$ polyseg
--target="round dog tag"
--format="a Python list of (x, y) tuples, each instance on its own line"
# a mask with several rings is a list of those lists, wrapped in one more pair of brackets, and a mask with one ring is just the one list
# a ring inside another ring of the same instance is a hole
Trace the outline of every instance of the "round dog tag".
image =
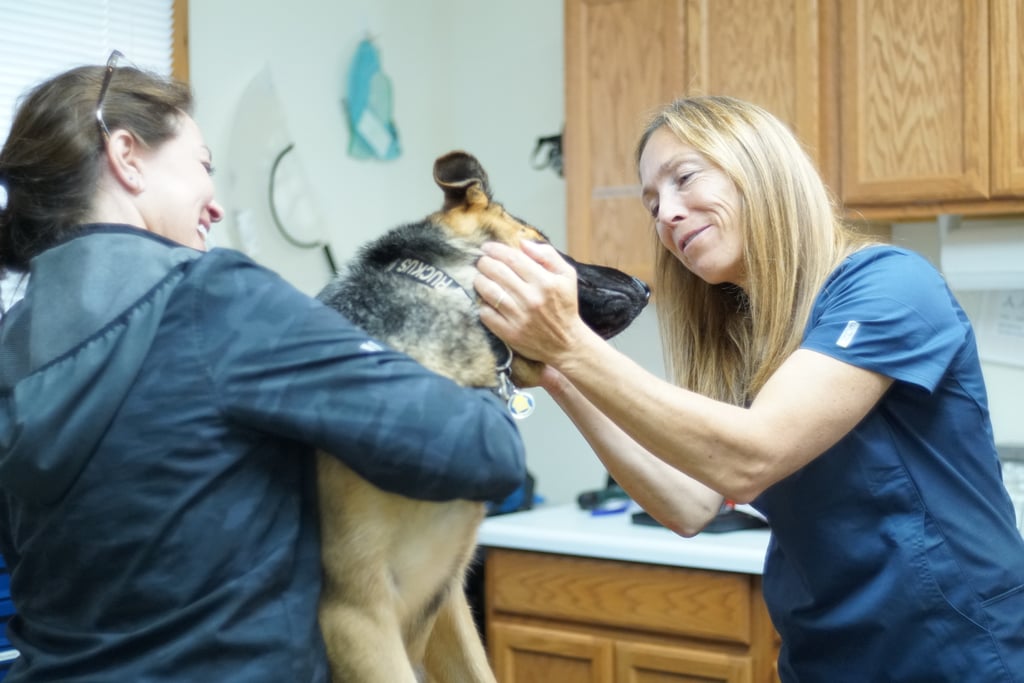
[(523, 419), (531, 415), (534, 410), (535, 402), (531, 394), (516, 389), (507, 400), (507, 408), (514, 419)]

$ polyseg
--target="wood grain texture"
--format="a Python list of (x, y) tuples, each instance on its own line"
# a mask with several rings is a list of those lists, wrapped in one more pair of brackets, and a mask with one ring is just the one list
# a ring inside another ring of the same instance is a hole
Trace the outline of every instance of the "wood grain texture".
[(752, 683), (751, 661), (749, 657), (688, 647), (668, 647), (643, 643), (618, 643), (616, 650), (617, 680), (635, 683)]
[(188, 41), (189, 29), (189, 18), (188, 8), (189, 0), (173, 0), (172, 55), (172, 77), (183, 82), (188, 82), (190, 77), (190, 66)]
[(554, 681), (569, 683), (779, 683), (775, 666), (779, 644), (765, 609), (758, 576), (493, 548), (487, 552), (485, 570), (485, 602), (489, 652), (499, 683), (528, 683)]
[(986, 0), (851, 0), (841, 3), (842, 65), (842, 198), (848, 205), (930, 200), (982, 199), (988, 196), (989, 181), (988, 110), (988, 4)]
[(687, 0), (687, 64), (686, 85), (688, 94), (730, 95), (760, 105), (788, 124), (820, 166), (826, 154), (823, 121), (825, 90), (833, 82), (822, 77), (829, 64), (822, 59), (821, 44), (827, 37), (819, 0)]
[[(684, 94), (726, 94), (750, 100), (767, 108), (789, 125), (822, 170), (827, 183), (838, 186), (838, 165), (833, 121), (837, 116), (834, 48), (835, 12), (830, 10), (833, 0), (565, 0), (566, 88), (566, 122), (565, 139), (569, 252), (578, 258), (614, 266), (649, 281), (653, 277), (652, 220), (640, 206), (634, 148), (651, 111)], [(627, 201), (636, 202), (635, 210), (622, 204)]]
[[(576, 258), (617, 267), (650, 282), (652, 270), (648, 237), (652, 219), (640, 208), (636, 165), (634, 158), (636, 143), (652, 110), (681, 94), (684, 53), (683, 24), (684, 0), (564, 0), (566, 80), (565, 173), (567, 188), (568, 252)], [(635, 211), (620, 208), (626, 200), (636, 203)], [(602, 227), (598, 232), (593, 229), (599, 219)]]
[(614, 683), (614, 644), (610, 639), (534, 626), (500, 624), (491, 630), (490, 640), (494, 671), (500, 683), (538, 681), (548, 681), (560, 683)]
[(497, 611), (674, 634), (687, 635), (747, 645), (752, 641), (750, 594), (751, 578), (747, 575), (532, 553), (505, 551), (488, 557), (488, 575), (496, 577), (489, 605)]
[(1024, 13), (1018, 0), (991, 0), (991, 21), (992, 143), (992, 195), (999, 197), (1019, 196), (1024, 195), (1024, 97), (1024, 83), (1020, 82), (1024, 74)]

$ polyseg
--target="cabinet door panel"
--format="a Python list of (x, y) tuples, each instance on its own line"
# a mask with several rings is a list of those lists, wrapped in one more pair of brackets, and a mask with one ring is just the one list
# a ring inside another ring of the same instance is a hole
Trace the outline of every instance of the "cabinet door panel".
[(620, 642), (616, 646), (617, 681), (632, 683), (752, 683), (752, 669), (749, 657), (683, 646), (671, 647), (640, 643)]
[(1024, 97), (1024, 85), (1021, 81), (1024, 76), (1024, 11), (1017, 0), (992, 0), (991, 10), (992, 48), (992, 78), (993, 110), (992, 114), (993, 136), (992, 143), (993, 163), (992, 191), (995, 196), (1024, 196)]
[(489, 640), (494, 670), (499, 683), (534, 683), (544, 681), (563, 683), (613, 683), (613, 642), (608, 639), (540, 627), (493, 623), (489, 632)]
[(841, 95), (842, 127), (842, 196), (847, 205), (986, 198), (989, 189), (988, 64), (988, 13), (986, 0), (847, 0), (841, 3), (842, 67)]
[(830, 41), (829, 26), (822, 15), (819, 0), (688, 0), (686, 21), (687, 31), (687, 91), (693, 94), (728, 95), (751, 101), (770, 111), (790, 126), (822, 168), (828, 152), (823, 125), (828, 92), (824, 88), (834, 86), (834, 79), (824, 77), (832, 63), (820, 47)]
[[(648, 237), (651, 221), (640, 207), (638, 179), (634, 157), (636, 142), (651, 111), (682, 93), (683, 48), (683, 0), (565, 0), (566, 80), (565, 173), (567, 185), (568, 250), (575, 258), (612, 265), (649, 281), (652, 270)], [(636, 210), (625, 210), (620, 207), (626, 200), (635, 202)], [(593, 229), (598, 219), (602, 226), (598, 234)]]
[(490, 610), (527, 617), (561, 619), (579, 624), (601, 625), (614, 628), (646, 630), (689, 637), (698, 637), (747, 646), (762, 633), (754, 633), (755, 609), (764, 609), (760, 595), (753, 599), (752, 578), (746, 575), (587, 558), (502, 550), (488, 554), (488, 604)]

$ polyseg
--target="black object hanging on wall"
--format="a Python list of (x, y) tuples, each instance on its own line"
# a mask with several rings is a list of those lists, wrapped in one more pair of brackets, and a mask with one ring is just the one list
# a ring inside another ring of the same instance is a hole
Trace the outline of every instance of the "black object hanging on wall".
[(532, 155), (532, 165), (535, 169), (542, 170), (548, 168), (553, 169), (559, 177), (563, 177), (563, 145), (562, 147), (563, 134), (561, 133), (555, 135), (538, 138), (537, 142)]

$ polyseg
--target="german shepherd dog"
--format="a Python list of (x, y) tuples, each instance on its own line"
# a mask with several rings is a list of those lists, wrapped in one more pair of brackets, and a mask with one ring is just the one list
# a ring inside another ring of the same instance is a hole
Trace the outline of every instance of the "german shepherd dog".
[[(323, 550), (323, 580), (319, 616), (334, 683), (477, 683), (494, 681), (462, 584), (476, 544), (477, 528), (485, 516), (485, 504), (461, 500), (443, 503), (417, 501), (381, 491), (359, 477), (334, 457), (318, 455), (318, 482)], [(523, 240), (548, 241), (537, 229), (510, 215), (492, 199), (487, 176), (474, 156), (453, 151), (434, 162), (434, 179), (444, 193), (443, 208), (422, 221), (396, 228), (361, 248), (354, 261), (319, 293), (319, 298), (382, 341), (462, 385), (492, 388), (506, 398), (513, 413), (524, 407), (524, 399), (508, 378), (513, 353), (481, 324), (472, 282), (481, 244), (490, 240), (517, 246)], [(615, 269), (570, 261), (577, 270), (581, 317), (598, 333), (609, 338), (628, 326), (647, 304), (649, 290), (644, 283)]]

